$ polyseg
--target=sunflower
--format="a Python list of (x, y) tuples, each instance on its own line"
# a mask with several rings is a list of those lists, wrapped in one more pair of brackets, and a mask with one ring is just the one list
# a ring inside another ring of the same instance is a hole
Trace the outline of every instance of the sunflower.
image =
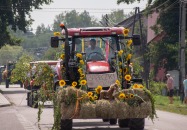
[(130, 81), (131, 80), (131, 76), (128, 74), (126, 75), (125, 76), (125, 80)]
[(80, 73), (84, 72), (83, 71), (82, 68), (79, 68), (78, 71)]
[(85, 80), (81, 80), (80, 83), (80, 85), (86, 85), (87, 81)]
[(141, 84), (140, 83), (139, 88), (143, 88), (145, 87)]
[(54, 32), (54, 36), (60, 36), (60, 32)]
[(117, 79), (115, 83), (119, 86), (120, 85), (120, 81), (118, 80)]
[(121, 51), (118, 51), (118, 55), (121, 56), (122, 56), (123, 52), (123, 50), (119, 50)]
[(93, 93), (92, 92), (88, 92), (87, 95), (88, 97), (92, 97)]
[(84, 61), (82, 60), (78, 61), (80, 62), (80, 64), (84, 65)]
[(46, 72), (47, 70), (47, 68), (43, 68), (43, 71)]
[(99, 85), (95, 90), (97, 94), (101, 94), (100, 93), (102, 89), (102, 86)]
[(122, 62), (120, 61), (118, 63), (120, 67), (122, 64)]
[(130, 46), (132, 43), (133, 42), (132, 39), (129, 39), (127, 42), (127, 46)]
[(66, 85), (66, 82), (64, 80), (60, 80), (59, 83), (60, 86), (62, 87)]
[(128, 99), (129, 97), (129, 95), (125, 95), (125, 99)]
[(85, 76), (85, 74), (81, 74), (80, 77), (84, 78)]
[(133, 87), (133, 89), (135, 89), (139, 88), (139, 85), (138, 84), (134, 84)]
[(50, 77), (54, 77), (54, 76), (51, 72)]
[(77, 86), (77, 82), (74, 81), (73, 83), (72, 81), (72, 85), (73, 87)]
[(135, 96), (132, 94), (130, 94), (130, 98), (133, 98)]
[(129, 31), (130, 30), (125, 28), (123, 31), (124, 36), (128, 36)]
[(60, 58), (63, 59), (65, 58), (65, 54), (61, 54)]
[(98, 98), (98, 96), (96, 95), (94, 95), (94, 99), (97, 100)]
[(82, 59), (82, 54), (81, 53), (77, 53), (76, 56), (77, 57), (81, 59)]
[(126, 58), (126, 60), (130, 60), (132, 56), (132, 54), (128, 54)]
[(124, 93), (120, 93), (119, 97), (118, 95), (119, 99), (124, 99), (125, 98), (125, 94)]

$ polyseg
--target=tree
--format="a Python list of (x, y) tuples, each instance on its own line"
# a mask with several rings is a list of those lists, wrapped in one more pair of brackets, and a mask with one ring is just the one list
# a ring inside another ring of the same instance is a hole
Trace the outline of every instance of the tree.
[(30, 25), (31, 24), (33, 20), (31, 19), (30, 12), (34, 9), (39, 9), (40, 6), (44, 4), (48, 4), (52, 2), (52, 0), (14, 0), (15, 1), (9, 0), (1, 0), (0, 3), (0, 41), (0, 48), (6, 44), (15, 45), (17, 45), (21, 42), (16, 41), (12, 38), (7, 30), (7, 27), (11, 26), (11, 28), (15, 31), (18, 29), (23, 31), (26, 32), (26, 27)]

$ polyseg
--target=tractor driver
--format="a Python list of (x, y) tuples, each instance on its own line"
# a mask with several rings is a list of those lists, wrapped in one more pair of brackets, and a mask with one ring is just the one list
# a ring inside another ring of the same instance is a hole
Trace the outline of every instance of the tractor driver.
[(103, 59), (104, 56), (102, 51), (101, 48), (96, 46), (96, 40), (95, 39), (91, 39), (90, 42), (90, 46), (86, 49), (85, 53), (86, 51), (86, 59), (97, 60), (99, 60)]

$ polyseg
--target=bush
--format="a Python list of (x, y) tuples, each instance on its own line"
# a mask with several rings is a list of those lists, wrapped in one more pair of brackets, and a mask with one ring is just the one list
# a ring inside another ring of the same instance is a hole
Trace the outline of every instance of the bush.
[(160, 82), (150, 81), (149, 88), (149, 89), (153, 94), (160, 95), (162, 94), (163, 89), (166, 89), (166, 84), (164, 82)]

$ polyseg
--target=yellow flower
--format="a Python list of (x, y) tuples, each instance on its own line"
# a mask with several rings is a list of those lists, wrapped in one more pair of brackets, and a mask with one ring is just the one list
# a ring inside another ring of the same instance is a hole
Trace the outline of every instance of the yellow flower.
[(122, 56), (123, 52), (123, 50), (119, 50), (121, 51), (118, 51), (118, 55), (121, 56)]
[(124, 36), (128, 36), (129, 31), (130, 30), (125, 28), (123, 32)]
[(132, 39), (129, 39), (127, 42), (127, 46), (130, 46), (132, 43)]
[(77, 82), (74, 81), (73, 83), (72, 81), (72, 85), (73, 87), (77, 86)]
[(94, 99), (97, 100), (98, 98), (98, 96), (96, 95), (94, 95)]
[(51, 72), (50, 77), (54, 77), (54, 76)]
[(92, 92), (88, 92), (87, 95), (89, 97), (90, 97), (94, 94)]
[(124, 93), (120, 93), (119, 97), (118, 95), (119, 99), (124, 99), (125, 98), (125, 94)]
[(131, 76), (127, 74), (126, 76), (125, 74), (125, 80), (130, 81), (131, 80)]
[(125, 98), (128, 99), (129, 97), (129, 95), (125, 95)]
[(102, 86), (99, 85), (95, 90), (97, 94), (101, 94), (100, 93), (102, 89)]
[(122, 69), (119, 69), (119, 72), (122, 73)]
[(119, 80), (115, 80), (117, 81), (115, 82), (119, 87), (120, 83)]
[(43, 71), (46, 72), (47, 70), (47, 68), (43, 68)]
[(124, 68), (124, 73), (126, 74), (128, 72), (128, 68)]
[(62, 87), (66, 85), (66, 82), (64, 80), (60, 80), (59, 83), (60, 87)]
[(61, 54), (60, 58), (63, 59), (65, 58), (65, 54)]
[(60, 32), (54, 32), (54, 36), (60, 36)]
[(84, 61), (82, 60), (78, 61), (80, 62), (80, 64), (84, 65)]
[(132, 56), (132, 54), (128, 54), (126, 60), (130, 60)]
[(130, 98), (133, 98), (135, 96), (132, 94), (130, 94)]
[(83, 74), (81, 74), (81, 77), (84, 78), (86, 76)]
[(86, 80), (81, 80), (80, 85), (86, 85), (87, 81), (86, 83)]
[(82, 59), (82, 54), (81, 53), (77, 53), (76, 56), (81, 59)]
[(118, 62), (119, 64), (120, 67), (122, 64), (122, 62), (121, 61)]
[(139, 85), (138, 84), (134, 84), (133, 87), (133, 89), (135, 89), (139, 88)]
[(65, 45), (66, 44), (62, 44), (62, 48), (64, 49)]

